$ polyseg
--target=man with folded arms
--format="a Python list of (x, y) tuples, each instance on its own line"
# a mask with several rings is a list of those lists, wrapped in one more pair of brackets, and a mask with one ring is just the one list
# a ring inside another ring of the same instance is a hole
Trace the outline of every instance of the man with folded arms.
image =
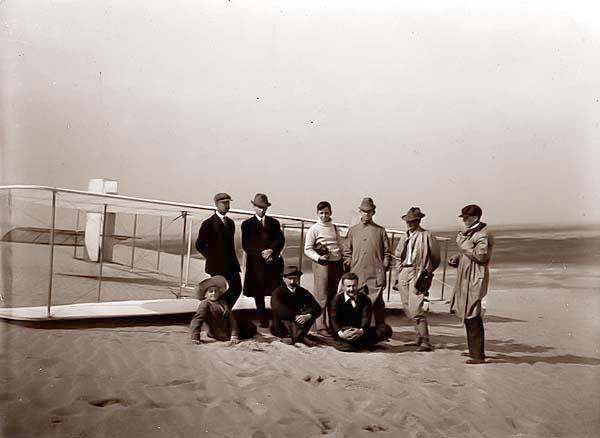
[(372, 305), (367, 295), (359, 291), (359, 280), (357, 275), (353, 273), (345, 273), (341, 279), (341, 287), (342, 291), (333, 298), (331, 310), (331, 325), (333, 334), (337, 341), (335, 348), (342, 351), (357, 351), (362, 349), (371, 347), (378, 342), (386, 339), (391, 336), (391, 329), (388, 325), (382, 336), (378, 335), (377, 331), (374, 327), (370, 327), (370, 323), (372, 315)]
[(285, 284), (277, 288), (272, 292), (271, 301), (271, 307), (273, 319), (271, 327), (271, 332), (276, 336), (283, 338), (283, 342), (290, 344), (301, 342), (309, 346), (315, 346), (314, 342), (306, 338), (307, 334), (315, 320), (318, 318), (322, 311), (321, 307), (309, 291), (300, 286), (300, 279), (302, 272), (295, 266), (289, 266), (284, 269), (283, 277)]
[(431, 284), (432, 274), (440, 263), (440, 252), (438, 243), (430, 231), (423, 229), (420, 224), (424, 216), (419, 207), (411, 207), (402, 218), (407, 223), (407, 232), (399, 242), (394, 255), (396, 261), (397, 281), (395, 288), (400, 291), (403, 308), (405, 313), (415, 324), (416, 338), (415, 342), (407, 344), (418, 346), (418, 351), (431, 351), (432, 347), (429, 338), (428, 323), (424, 306)]
[(206, 258), (205, 272), (212, 276), (221, 275), (227, 280), (229, 287), (225, 297), (229, 305), (233, 307), (241, 292), (240, 265), (238, 261), (234, 243), (235, 227), (234, 221), (226, 216), (230, 208), (231, 197), (226, 193), (219, 193), (214, 196), (216, 210), (214, 214), (202, 222), (195, 245), (197, 250)]
[(361, 215), (361, 222), (349, 228), (344, 250), (344, 263), (348, 266), (350, 271), (357, 274), (360, 288), (366, 285), (368, 296), (372, 304), (372, 310), (378, 335), (383, 337), (386, 331), (385, 318), (385, 306), (383, 298), (383, 291), (386, 286), (386, 271), (391, 267), (391, 253), (385, 228), (374, 223), (372, 218), (376, 211), (376, 207), (372, 199), (368, 197), (363, 199), (359, 208)]
[(459, 252), (447, 261), (452, 266), (457, 267), (457, 276), (453, 294), (452, 310), (465, 323), (470, 360), (467, 360), (467, 364), (480, 364), (485, 363), (484, 341), (484, 327), (482, 317), (482, 301), (487, 294), (489, 281), (489, 266), (493, 245), (493, 237), (489, 232), (486, 224), (481, 222), (482, 210), (478, 205), (471, 204), (462, 208), (460, 216), (465, 226), (465, 230), (458, 233), (456, 240)]

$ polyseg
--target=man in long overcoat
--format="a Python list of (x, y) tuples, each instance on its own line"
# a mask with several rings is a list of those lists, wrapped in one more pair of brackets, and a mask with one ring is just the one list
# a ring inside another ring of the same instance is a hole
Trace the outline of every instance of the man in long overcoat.
[(224, 276), (229, 286), (225, 298), (231, 308), (233, 307), (241, 292), (240, 265), (237, 258), (234, 241), (235, 231), (235, 224), (233, 220), (226, 216), (230, 208), (231, 197), (226, 193), (219, 193), (214, 196), (216, 209), (215, 213), (202, 222), (195, 245), (197, 250), (206, 258), (205, 272), (212, 276)]
[(385, 305), (383, 299), (383, 291), (386, 286), (386, 271), (390, 268), (391, 254), (389, 243), (385, 228), (373, 222), (372, 218), (376, 211), (376, 207), (372, 199), (368, 197), (363, 199), (359, 208), (361, 215), (361, 222), (349, 228), (344, 249), (344, 262), (354, 274), (358, 275), (359, 287), (367, 286), (368, 290), (368, 295), (371, 302), (376, 327), (382, 334), (385, 329)]
[(482, 317), (482, 299), (487, 295), (489, 280), (489, 266), (493, 245), (493, 237), (489, 232), (486, 224), (481, 221), (482, 211), (479, 206), (471, 204), (464, 207), (460, 214), (465, 226), (465, 231), (459, 232), (456, 239), (459, 254), (452, 256), (449, 260), (450, 265), (457, 267), (457, 276), (453, 294), (452, 309), (465, 324), (470, 358), (466, 363), (470, 364), (485, 363), (484, 340), (484, 327)]
[(254, 297), (261, 327), (268, 327), (268, 318), (265, 308), (264, 296), (270, 296), (273, 290), (282, 284), (283, 261), (281, 254), (285, 243), (285, 239), (278, 220), (265, 214), (270, 204), (266, 194), (258, 193), (252, 202), (255, 215), (243, 222), (241, 226), (242, 232), (242, 245), (246, 255), (246, 266), (244, 284), (244, 295)]
[(424, 272), (432, 274), (440, 263), (440, 252), (438, 243), (430, 231), (423, 229), (420, 224), (424, 216), (419, 207), (413, 207), (401, 218), (406, 221), (408, 230), (401, 238), (395, 252), (394, 257), (396, 261), (397, 281), (395, 288), (399, 290), (405, 314), (414, 322), (417, 336), (415, 342), (410, 344), (419, 346), (419, 351), (431, 351), (432, 347), (429, 340), (428, 324), (424, 304), (427, 297), (430, 284), (424, 288), (418, 284), (418, 279)]

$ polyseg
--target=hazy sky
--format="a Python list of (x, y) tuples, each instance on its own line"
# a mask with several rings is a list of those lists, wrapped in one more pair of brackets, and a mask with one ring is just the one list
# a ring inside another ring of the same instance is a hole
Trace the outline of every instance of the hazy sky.
[(255, 191), (268, 192), (276, 212), (311, 216), (319, 199), (332, 200), (336, 221), (347, 221), (363, 196), (372, 196), (378, 205), (377, 222), (396, 227), (404, 211), (415, 204), (423, 209), (432, 228), (457, 224), (456, 213), (465, 203), (480, 203), (490, 224), (600, 222), (600, 9), (590, 1), (426, 1), (422, 2), (329, 0), (233, 1), (13, 1), (0, 2), (0, 168), (2, 184), (39, 184), (84, 189), (89, 178), (104, 177), (119, 179), (120, 193), (209, 204), (215, 191), (230, 191), (236, 208), (248, 208)]

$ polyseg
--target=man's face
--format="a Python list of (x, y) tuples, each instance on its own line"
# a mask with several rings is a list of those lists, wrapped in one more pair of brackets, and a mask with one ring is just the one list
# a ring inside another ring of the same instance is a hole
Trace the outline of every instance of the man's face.
[(296, 276), (292, 276), (288, 277), (284, 277), (284, 281), (287, 287), (293, 289), (294, 289), (299, 285), (300, 281), (300, 277)]
[(361, 221), (366, 224), (371, 222), (375, 212), (374, 208), (373, 210), (366, 211), (362, 210), (359, 210), (361, 215)]
[(407, 227), (407, 229), (411, 232), (417, 230), (420, 224), (420, 219), (418, 219), (414, 220), (406, 221)]
[(216, 301), (218, 298), (218, 289), (216, 286), (212, 286), (208, 288), (205, 294), (206, 298), (210, 301)]
[(349, 297), (354, 298), (356, 297), (358, 285), (358, 280), (348, 279), (343, 280), (343, 285), (344, 291)]
[(230, 209), (230, 200), (220, 200), (215, 203), (218, 212), (223, 215), (225, 215)]
[(256, 215), (262, 218), (263, 217), (264, 217), (267, 211), (268, 207), (262, 207), (255, 205), (253, 205), (253, 209), (254, 209)]
[(479, 221), (479, 217), (475, 216), (464, 216), (462, 219), (465, 226), (466, 227), (468, 228), (472, 226)]
[(332, 212), (329, 206), (317, 211), (318, 218), (323, 222), (328, 222), (331, 220)]

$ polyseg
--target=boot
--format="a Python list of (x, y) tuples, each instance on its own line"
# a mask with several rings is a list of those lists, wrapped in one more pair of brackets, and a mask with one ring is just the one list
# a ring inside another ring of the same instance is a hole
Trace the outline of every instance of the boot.
[(417, 325), (419, 335), (421, 339), (421, 344), (417, 350), (418, 351), (431, 351), (434, 349), (430, 343), (429, 339), (428, 324), (426, 318), (419, 318)]

